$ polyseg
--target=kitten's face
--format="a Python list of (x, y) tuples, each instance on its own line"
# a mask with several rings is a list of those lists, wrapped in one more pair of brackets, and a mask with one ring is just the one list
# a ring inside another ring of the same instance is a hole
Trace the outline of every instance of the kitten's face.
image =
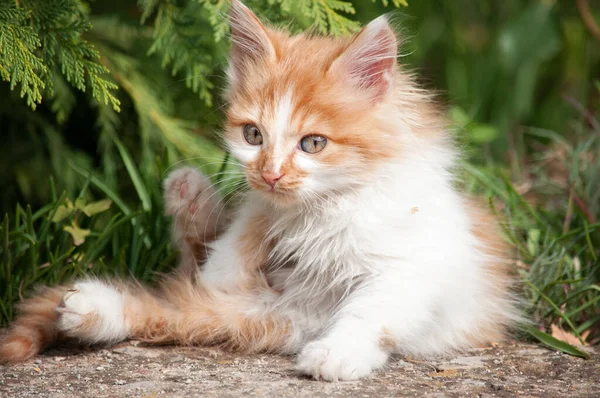
[[(342, 39), (301, 36), (291, 37), (284, 33), (268, 30), (241, 3), (234, 1), (231, 15), (233, 42), (228, 99), (230, 103), (227, 114), (226, 140), (231, 151), (244, 165), (248, 182), (255, 189), (277, 204), (309, 203), (315, 199), (344, 193), (369, 179), (369, 172), (376, 163), (392, 155), (394, 149), (393, 141), (386, 137), (377, 109), (380, 102), (384, 101), (391, 85), (395, 66), (396, 42), (392, 31), (383, 20), (374, 28), (367, 27), (358, 37)], [(361, 56), (367, 63), (357, 61)]]

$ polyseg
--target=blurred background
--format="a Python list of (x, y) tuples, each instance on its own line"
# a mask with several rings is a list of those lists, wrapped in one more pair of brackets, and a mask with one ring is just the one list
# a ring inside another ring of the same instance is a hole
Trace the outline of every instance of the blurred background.
[[(184, 162), (195, 165), (211, 176), (227, 198), (231, 197), (235, 170), (218, 144), (224, 104), (220, 98), (229, 43), (226, 15), (230, 3), (225, 0), (0, 0), (0, 214), (6, 214), (0, 227), (0, 320), (5, 324), (14, 314), (14, 303), (37, 283), (54, 283), (85, 273), (128, 275), (147, 281), (175, 264), (176, 254), (170, 246), (168, 220), (162, 215), (160, 183), (168, 170)], [(246, 0), (246, 4), (266, 21), (298, 31), (312, 28), (323, 34), (348, 34), (379, 15), (390, 12), (404, 42), (399, 60), (406, 69), (417, 72), (423, 85), (437, 92), (466, 155), (459, 176), (464, 189), (485, 196), (492, 210), (502, 218), (506, 238), (514, 245), (518, 258), (514, 265), (521, 282), (517, 288), (536, 327), (527, 329), (531, 337), (575, 355), (586, 355), (574, 346), (600, 341), (600, 136), (598, 113), (600, 101), (600, 2), (583, 0)]]

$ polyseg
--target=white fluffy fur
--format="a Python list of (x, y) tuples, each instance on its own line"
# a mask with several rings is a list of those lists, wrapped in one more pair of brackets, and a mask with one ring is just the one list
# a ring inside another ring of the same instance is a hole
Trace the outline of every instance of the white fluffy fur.
[[(123, 301), (121, 293), (111, 286), (103, 282), (95, 280), (87, 280), (75, 283), (71, 289), (65, 294), (60, 305), (57, 310), (61, 315), (58, 320), (58, 329), (73, 337), (77, 337), (89, 342), (116, 342), (126, 339), (130, 334), (124, 318), (123, 309)], [(94, 327), (82, 327), (86, 322), (92, 323)]]

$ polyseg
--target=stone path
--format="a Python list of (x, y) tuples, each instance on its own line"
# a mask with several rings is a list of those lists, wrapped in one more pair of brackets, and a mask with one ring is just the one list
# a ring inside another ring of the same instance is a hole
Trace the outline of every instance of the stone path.
[(169, 347), (143, 347), (132, 342), (105, 349), (95, 350), (58, 348), (24, 364), (11, 367), (0, 367), (0, 397), (156, 397), (161, 396), (180, 397), (372, 397), (426, 396), (431, 397), (600, 397), (600, 369), (599, 350), (592, 350), (592, 359), (585, 360), (554, 352), (532, 344), (510, 342), (500, 346), (468, 351), (463, 355), (441, 360), (422, 362), (398, 357), (393, 359), (387, 369), (378, 372), (371, 377), (359, 381), (332, 383), (314, 381), (297, 375), (293, 369), (293, 358), (268, 355), (239, 356), (212, 349)]

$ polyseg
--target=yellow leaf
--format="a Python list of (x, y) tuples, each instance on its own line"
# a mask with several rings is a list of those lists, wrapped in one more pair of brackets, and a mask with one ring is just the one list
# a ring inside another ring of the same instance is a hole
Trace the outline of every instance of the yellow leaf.
[(90, 203), (84, 206), (82, 210), (88, 217), (90, 217), (101, 212), (105, 211), (109, 209), (112, 203), (113, 202), (109, 199), (106, 199)]
[(83, 198), (77, 198), (75, 201), (74, 205), (76, 209), (83, 210), (86, 204), (86, 200)]
[(55, 223), (58, 223), (63, 220), (69, 216), (73, 213), (74, 209), (72, 202), (68, 199), (66, 199), (65, 204), (58, 206), (57, 210), (53, 216), (51, 221)]
[(85, 238), (90, 235), (91, 231), (88, 229), (82, 229), (78, 226), (75, 224), (70, 225), (72, 226), (66, 226), (62, 229), (67, 232), (72, 236), (73, 242), (77, 247), (85, 242)]

